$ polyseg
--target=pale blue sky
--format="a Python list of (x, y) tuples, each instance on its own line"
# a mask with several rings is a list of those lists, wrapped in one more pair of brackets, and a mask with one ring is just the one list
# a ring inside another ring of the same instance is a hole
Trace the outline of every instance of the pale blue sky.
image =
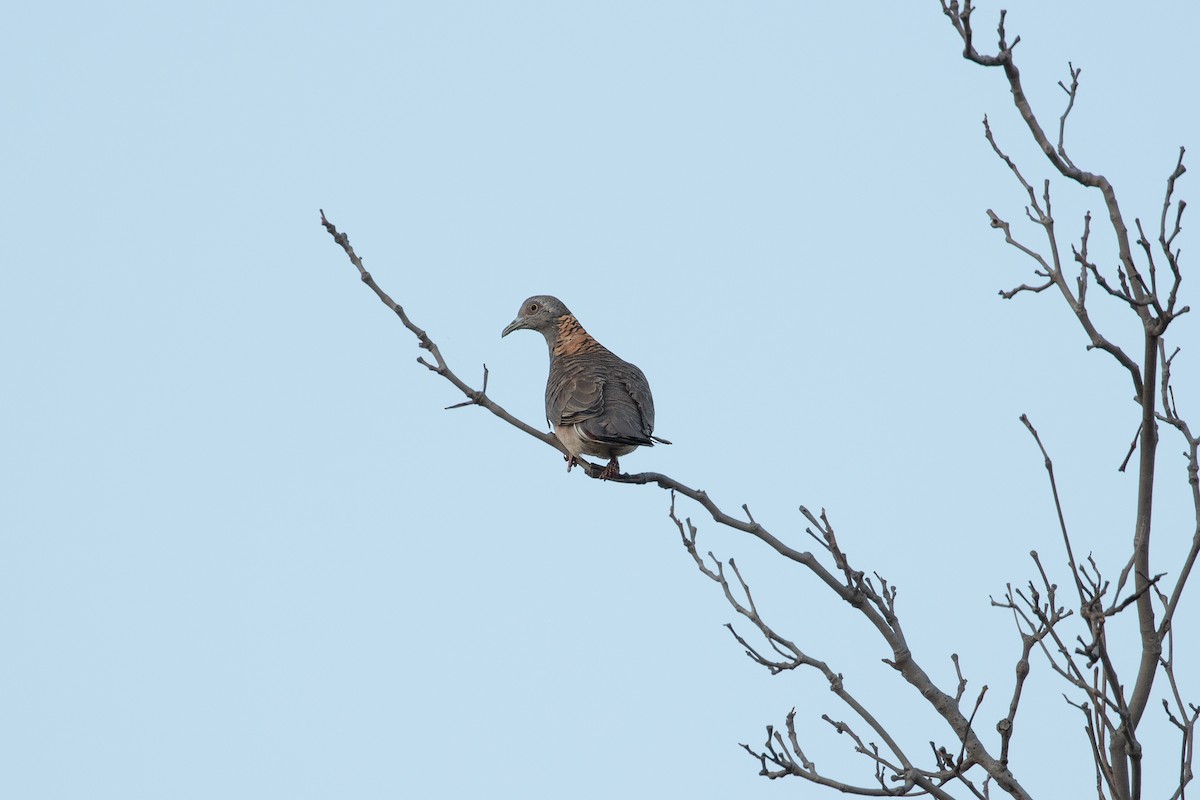
[[(948, 687), (957, 651), (972, 688), (993, 687), (980, 716), (989, 731), (1005, 710), (1018, 642), (1010, 620), (987, 600), (1031, 576), (1030, 548), (1063, 562), (1040, 457), (1016, 417), (1028, 411), (1053, 454), (1078, 551), (1093, 550), (1115, 577), (1131, 533), (1133, 480), (1115, 471), (1138, 424), (1126, 377), (1086, 341), (1055, 295), (1000, 301), (995, 292), (1028, 280), (1031, 266), (987, 227), (986, 207), (1018, 223), (1024, 197), (982, 139), (982, 114), (1034, 181), (1048, 173), (1018, 125), (1001, 74), (968, 64), (936, 0), (919, 3), (27, 3), (8, 8), (0, 58), (2, 104), (0, 338), (6, 369), (0, 519), (0, 796), (16, 798), (773, 797), (814, 792), (763, 780), (737, 742), (756, 743), (796, 705), (810, 756), (844, 777), (868, 771), (819, 716), (848, 717), (817, 675), (769, 676), (749, 662), (721, 626), (734, 615), (680, 547), (662, 491), (568, 477), (559, 455), (476, 409), (440, 410), (462, 398), (416, 363), (414, 340), (364, 286), (318, 223), (319, 207), (349, 236), (381, 285), (406, 306), (465, 378), (490, 366), (492, 399), (539, 425), (546, 348), (533, 334), (498, 337), (526, 295), (556, 293), (606, 346), (645, 369), (658, 402), (658, 433), (676, 443), (623, 458), (625, 469), (666, 471), (804, 546), (799, 504), (827, 508), (851, 557), (900, 585), (900, 610), (919, 658)], [(1179, 144), (1200, 148), (1194, 3), (1007, 2), (1027, 87), (1045, 123), (1056, 121), (1068, 59), (1085, 70), (1067, 141), (1077, 163), (1113, 179), (1128, 215), (1155, 220)], [(774, 561), (761, 545), (700, 520), (702, 548), (738, 558), (765, 615), (830, 665), (919, 753), (950, 736), (885, 666), (882, 643), (807, 576)], [(1018, 777), (1047, 798), (1086, 790), (1092, 778), (1077, 717), (1038, 661), (1013, 750)], [(1191, 533), (1179, 441), (1164, 431), (1155, 561), (1169, 570)], [(1174, 331), (1180, 405), (1200, 421), (1196, 321), (1185, 316)], [(1055, 211), (1068, 240), (1099, 200), (1058, 183)], [(1190, 699), (1199, 700), (1196, 586), (1177, 623), (1194, 640), (1181, 658)], [(1136, 343), (1138, 328), (1095, 298), (1097, 317), (1115, 339)], [(998, 4), (986, 3), (976, 21), (989, 48)], [(1145, 737), (1165, 734), (1155, 698)], [(1154, 781), (1174, 769), (1170, 760), (1151, 764)]]

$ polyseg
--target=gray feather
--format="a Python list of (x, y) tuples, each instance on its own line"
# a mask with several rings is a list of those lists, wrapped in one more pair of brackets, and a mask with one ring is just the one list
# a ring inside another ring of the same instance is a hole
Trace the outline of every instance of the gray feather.
[(553, 425), (581, 424), (586, 435), (598, 441), (612, 444), (652, 446), (651, 435), (654, 423), (654, 406), (648, 383), (641, 370), (606, 350), (599, 349), (581, 355), (552, 357), (546, 391), (546, 410), (548, 421)]

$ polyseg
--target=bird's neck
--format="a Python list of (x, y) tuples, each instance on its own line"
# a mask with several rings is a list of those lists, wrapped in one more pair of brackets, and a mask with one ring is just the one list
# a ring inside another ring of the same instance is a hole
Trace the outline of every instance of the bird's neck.
[(546, 331), (551, 357), (571, 356), (595, 352), (605, 349), (587, 332), (573, 315), (567, 314), (557, 318), (555, 327)]

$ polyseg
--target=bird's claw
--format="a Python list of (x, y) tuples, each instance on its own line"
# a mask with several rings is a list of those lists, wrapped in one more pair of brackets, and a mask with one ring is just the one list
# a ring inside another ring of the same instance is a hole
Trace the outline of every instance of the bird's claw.
[(615, 479), (620, 474), (618, 462), (615, 456), (613, 457), (601, 472), (599, 476), (601, 480), (606, 480)]

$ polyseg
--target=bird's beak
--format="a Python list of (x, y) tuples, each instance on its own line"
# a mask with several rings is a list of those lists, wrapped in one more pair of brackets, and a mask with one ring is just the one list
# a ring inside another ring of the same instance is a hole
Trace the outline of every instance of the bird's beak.
[(504, 337), (516, 330), (521, 329), (526, 327), (526, 317), (517, 317), (503, 329), (501, 336)]

